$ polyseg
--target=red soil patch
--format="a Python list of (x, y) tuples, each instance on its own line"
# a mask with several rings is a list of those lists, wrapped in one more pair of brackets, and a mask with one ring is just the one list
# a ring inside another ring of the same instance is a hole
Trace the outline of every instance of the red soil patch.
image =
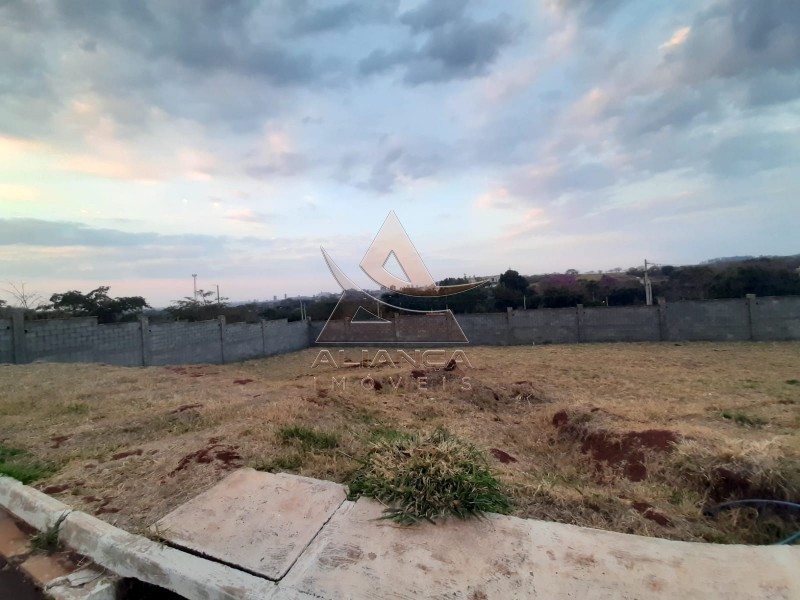
[(646, 518), (655, 522), (663, 527), (669, 527), (672, 525), (670, 520), (663, 514), (655, 510), (649, 503), (638, 501), (632, 503), (632, 507)]
[(516, 458), (509, 454), (501, 450), (496, 448), (490, 449), (490, 453), (502, 463), (505, 464), (519, 462)]
[(46, 487), (40, 491), (46, 494), (55, 494), (62, 493), (70, 487), (68, 484), (63, 484), (59, 485), (55, 485)]
[(111, 460), (117, 460), (125, 458), (132, 456), (138, 456), (142, 455), (143, 451), (140, 447), (140, 449), (126, 451), (122, 452), (112, 455)]
[(553, 425), (569, 437), (581, 443), (581, 451), (585, 454), (590, 454), (601, 470), (603, 463), (613, 467), (621, 467), (623, 476), (632, 481), (643, 481), (647, 476), (647, 470), (644, 464), (646, 450), (661, 453), (670, 453), (673, 449), (673, 443), (680, 441), (680, 436), (672, 431), (654, 429), (621, 433), (610, 432), (602, 429), (588, 429), (584, 423), (571, 423), (569, 415), (564, 411), (559, 411), (552, 419)]
[(181, 459), (177, 466), (169, 475), (174, 475), (185, 469), (193, 462), (200, 464), (210, 464), (217, 460), (224, 469), (231, 469), (241, 467), (241, 457), (237, 451), (239, 447), (223, 444), (219, 444), (217, 438), (211, 438), (209, 445), (185, 456)]
[(420, 378), (427, 377), (427, 373), (423, 370), (418, 370), (416, 369), (411, 371), (411, 377), (416, 379)]
[(54, 444), (50, 447), (54, 449), (60, 448), (63, 443), (72, 437), (69, 435), (65, 435), (61, 436), (55, 436), (50, 439)]
[(183, 412), (187, 410), (203, 407), (203, 404), (197, 403), (193, 404), (189, 404), (183, 405), (179, 407), (174, 410), (170, 411), (170, 414), (175, 414)]
[(235, 384), (241, 385), (245, 385), (250, 383), (254, 381), (253, 379), (237, 379), (232, 382)]

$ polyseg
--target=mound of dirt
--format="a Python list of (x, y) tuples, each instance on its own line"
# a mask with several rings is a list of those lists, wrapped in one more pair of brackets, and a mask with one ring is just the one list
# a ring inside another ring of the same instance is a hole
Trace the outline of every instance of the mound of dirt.
[(588, 422), (592, 420), (590, 413), (578, 413), (571, 416), (565, 411), (558, 411), (551, 420), (562, 436), (581, 443), (581, 452), (590, 455), (600, 471), (604, 465), (621, 470), (624, 477), (632, 481), (643, 481), (647, 476), (647, 469), (644, 463), (646, 452), (669, 453), (673, 451), (673, 444), (681, 440), (681, 436), (671, 430), (651, 429), (640, 431), (617, 432), (608, 430), (598, 426), (589, 427)]

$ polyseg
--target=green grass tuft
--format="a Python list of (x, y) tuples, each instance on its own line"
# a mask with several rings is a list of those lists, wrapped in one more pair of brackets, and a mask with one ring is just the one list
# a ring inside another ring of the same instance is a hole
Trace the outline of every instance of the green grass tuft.
[(339, 440), (337, 435), (302, 426), (293, 426), (281, 428), (278, 433), (280, 439), (285, 443), (297, 442), (306, 449), (324, 450), (336, 448), (339, 444)]
[(430, 521), (449, 516), (468, 518), (487, 512), (507, 513), (510, 509), (510, 498), (491, 472), (484, 454), (472, 445), (453, 436), (442, 428), (437, 428), (432, 434), (391, 436), (374, 443), (361, 468), (356, 471), (349, 485), (350, 497), (369, 496), (391, 505), (386, 511), (386, 517), (403, 524), (410, 524), (422, 519)]
[(738, 425), (745, 427), (757, 427), (766, 424), (766, 421), (758, 417), (749, 416), (739, 411), (721, 411), (721, 417), (727, 420), (731, 420)]
[(24, 484), (28, 484), (47, 477), (53, 474), (55, 470), (52, 466), (34, 462), (27, 457), (27, 453), (23, 450), (0, 445), (0, 474), (14, 478)]
[(81, 415), (85, 415), (89, 413), (89, 406), (84, 403), (72, 403), (64, 405), (64, 412), (67, 414)]
[(55, 523), (46, 530), (38, 532), (32, 536), (30, 541), (31, 547), (34, 552), (50, 554), (59, 550), (59, 535), (60, 527), (67, 516), (69, 512), (63, 512)]
[(785, 381), (786, 384), (791, 385), (800, 385), (800, 380), (796, 379), (789, 379)]
[(252, 465), (254, 469), (260, 471), (273, 472), (298, 471), (303, 465), (305, 461), (305, 456), (303, 452), (298, 452), (294, 451), (286, 454), (277, 455), (266, 461), (257, 462)]

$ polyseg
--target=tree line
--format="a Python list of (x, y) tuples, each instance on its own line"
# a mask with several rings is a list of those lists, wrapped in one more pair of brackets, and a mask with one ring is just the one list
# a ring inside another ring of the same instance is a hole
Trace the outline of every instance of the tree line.
[[(573, 307), (580, 303), (586, 307), (645, 305), (644, 268), (631, 268), (624, 272), (620, 268), (608, 273), (581, 274), (572, 269), (562, 273), (528, 276), (511, 269), (500, 275), (496, 284), (486, 285), (447, 297), (411, 297), (392, 290), (383, 294), (385, 303), (405, 309), (424, 310), (450, 309), (455, 313), (503, 312), (507, 309), (531, 309)], [(288, 299), (278, 302), (231, 305), (228, 298), (216, 298), (212, 291), (199, 290), (196, 296), (176, 300), (163, 310), (152, 309), (143, 296), (111, 297), (109, 286), (101, 286), (86, 293), (75, 290), (53, 294), (47, 303), (22, 283), (3, 290), (12, 297), (14, 306), (25, 309), (28, 318), (97, 317), (99, 323), (115, 323), (135, 320), (144, 313), (152, 319), (165, 321), (180, 320), (192, 321), (207, 320), (223, 315), (228, 322), (256, 322), (261, 319), (301, 320), (303, 313), (313, 320), (327, 320), (336, 305), (338, 296), (304, 302), (303, 310), (299, 299)], [(793, 257), (774, 257), (690, 266), (657, 266), (647, 269), (655, 298), (662, 297), (668, 301), (739, 298), (751, 293), (760, 296), (800, 295), (800, 255)], [(447, 278), (437, 283), (448, 286), (470, 283), (466, 278)], [(9, 306), (5, 301), (0, 300), (0, 311)]]

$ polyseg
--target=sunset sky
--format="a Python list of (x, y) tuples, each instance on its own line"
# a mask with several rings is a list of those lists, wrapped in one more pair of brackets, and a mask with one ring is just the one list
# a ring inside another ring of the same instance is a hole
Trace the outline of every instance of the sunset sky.
[(368, 283), (357, 265), (390, 210), (395, 210), (435, 279), (466, 274), (489, 275), (513, 268), (525, 274), (627, 268), (644, 260), (679, 266), (725, 255), (800, 254), (800, 3), (794, 0), (653, 2), (569, 0), (492, 2), (379, 0), (335, 1), (0, 1), (0, 289), (21, 282), (41, 294), (111, 285), (111, 295), (143, 295), (156, 307), (192, 293), (192, 272), (201, 288), (219, 287), (232, 301), (339, 290), (320, 254), (320, 245), (359, 283)]

